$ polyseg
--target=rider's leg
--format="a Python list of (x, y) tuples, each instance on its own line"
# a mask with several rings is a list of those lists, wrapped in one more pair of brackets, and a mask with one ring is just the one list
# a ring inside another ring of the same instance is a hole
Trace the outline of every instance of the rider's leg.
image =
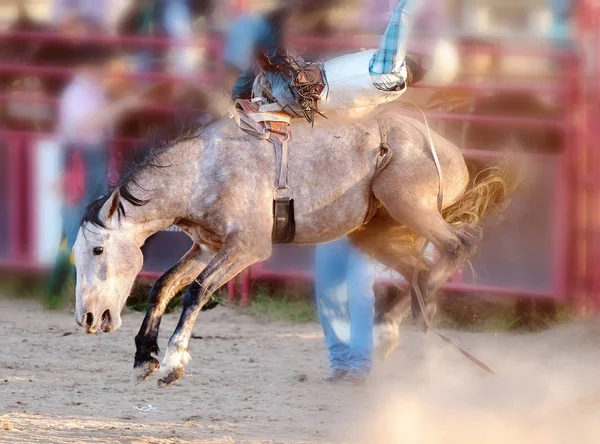
[(397, 99), (406, 89), (406, 67), (404, 62), (408, 38), (416, 11), (422, 0), (401, 0), (395, 9), (391, 21), (382, 38), (378, 49), (365, 51), (340, 57), (325, 62), (325, 71), (327, 79), (327, 87), (321, 96), (319, 104), (319, 110), (324, 112), (373, 107)]
[(384, 91), (396, 91), (403, 88), (407, 77), (407, 72), (405, 60), (408, 40), (417, 9), (421, 6), (423, 0), (401, 0), (394, 10), (389, 24), (381, 39), (379, 46), (372, 57), (369, 64), (369, 72), (374, 86), (378, 89)]

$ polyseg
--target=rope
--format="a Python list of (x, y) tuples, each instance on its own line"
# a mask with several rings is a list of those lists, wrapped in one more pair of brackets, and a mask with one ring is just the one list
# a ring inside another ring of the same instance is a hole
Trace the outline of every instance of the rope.
[[(422, 248), (417, 257), (417, 260), (413, 271), (413, 275), (409, 286), (414, 290), (424, 321), (426, 327), (425, 332), (428, 329), (432, 331), (444, 341), (452, 345), (463, 355), (472, 362), (488, 373), (494, 374), (491, 368), (462, 348), (456, 344), (449, 338), (442, 334), (432, 327), (431, 321), (428, 314), (423, 296), (418, 284), (419, 269), (425, 254), (426, 250), (430, 242), (426, 240)], [(442, 170), (425, 113), (422, 110), (419, 106), (412, 102), (406, 101), (416, 107), (422, 115), (426, 130), (428, 144), (438, 173), (439, 181), (439, 188), (437, 201), (438, 209), (441, 215), (443, 208), (443, 174)]]

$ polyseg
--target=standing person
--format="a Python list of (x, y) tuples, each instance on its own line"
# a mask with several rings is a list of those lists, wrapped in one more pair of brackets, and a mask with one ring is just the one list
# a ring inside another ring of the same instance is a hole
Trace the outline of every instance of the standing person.
[(576, 10), (572, 0), (552, 0), (551, 4), (553, 20), (550, 29), (550, 36), (557, 47), (564, 48), (568, 48), (570, 47), (573, 34), (572, 25), (574, 14)]
[(319, 318), (323, 331), (329, 358), (331, 373), (325, 380), (329, 382), (346, 381), (359, 385), (364, 383), (372, 367), (374, 307), (374, 293), (373, 289), (375, 274), (374, 264), (364, 255), (356, 250), (351, 244), (349, 239), (346, 237), (334, 242), (316, 245), (315, 276), (315, 295)]
[[(317, 246), (316, 257), (316, 298), (319, 316), (324, 332), (333, 374), (326, 380), (333, 382), (343, 379), (359, 385), (364, 382), (372, 366), (374, 299), (373, 289), (374, 269), (370, 261), (352, 246), (347, 237), (331, 243)], [(227, 68), (226, 84), (231, 90), (231, 98), (250, 98), (256, 73), (256, 61), (264, 52), (270, 55), (271, 60), (278, 60), (277, 54), (283, 46), (286, 26), (292, 21), (303, 23), (317, 22), (314, 18), (321, 17), (331, 5), (327, 2), (311, 2), (303, 2), (302, 9), (294, 2), (285, 3), (264, 16), (243, 15), (235, 22), (228, 36), (225, 53), (225, 61)]]
[[(354, 249), (347, 237), (337, 241), (316, 247), (315, 294), (320, 319), (329, 353), (331, 375), (325, 380), (332, 382), (344, 380), (356, 384), (364, 383), (372, 367), (374, 296), (373, 290), (374, 268), (367, 258)], [(401, 0), (393, 12), (391, 20), (382, 38), (378, 49), (342, 56), (325, 63), (328, 86), (320, 103), (320, 110), (370, 107), (398, 98), (406, 89), (408, 84), (418, 82), (426, 73), (422, 67), (406, 58), (406, 46), (418, 0)], [(273, 65), (285, 62), (285, 32), (289, 25), (306, 22), (298, 18), (303, 15), (323, 12), (329, 5), (324, 2), (292, 2), (283, 4), (265, 16), (242, 15), (233, 25), (228, 38), (225, 53), (226, 72), (225, 83), (231, 87), (231, 99), (251, 97), (253, 83), (257, 73), (256, 60), (265, 58)], [(285, 81), (278, 82), (283, 76), (271, 75), (269, 79), (273, 94), (281, 105), (293, 104), (294, 100)]]
[[(184, 41), (193, 39), (193, 35), (190, 0), (158, 0), (158, 7), (161, 17), (160, 21), (164, 34), (176, 40)], [(174, 72), (181, 74), (190, 74), (194, 69), (194, 48), (183, 46), (179, 46), (172, 49)]]
[(71, 271), (70, 260), (71, 251), (77, 236), (81, 219), (89, 203), (108, 191), (108, 148), (107, 144), (111, 126), (123, 113), (139, 106), (141, 102), (138, 97), (130, 97), (111, 103), (107, 100), (105, 88), (105, 69), (110, 56), (106, 48), (93, 44), (85, 44), (78, 47), (75, 65), (75, 75), (62, 94), (59, 101), (59, 113), (58, 132), (62, 140), (65, 177), (63, 211), (62, 209), (64, 242), (48, 282), (48, 296), (50, 305), (54, 306), (58, 305), (65, 281)]
[[(191, 12), (189, 0), (133, 0), (128, 8), (121, 17), (117, 26), (119, 35), (138, 35), (165, 36), (177, 40), (191, 40), (193, 35)], [(174, 71), (180, 74), (190, 74), (194, 68), (193, 48), (185, 46), (177, 46), (171, 49), (174, 61)], [(155, 67), (155, 60), (160, 53), (155, 47), (146, 47), (137, 51), (135, 57), (138, 71), (152, 71)]]

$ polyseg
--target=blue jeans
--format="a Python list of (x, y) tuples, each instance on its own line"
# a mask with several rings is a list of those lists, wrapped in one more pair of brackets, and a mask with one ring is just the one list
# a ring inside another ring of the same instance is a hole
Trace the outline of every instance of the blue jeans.
[(94, 200), (108, 192), (108, 154), (103, 144), (99, 144), (83, 148), (68, 146), (65, 151), (65, 160), (75, 150), (79, 150), (82, 155), (85, 171), (84, 190), (82, 198), (76, 203), (69, 205), (65, 205), (62, 212), (63, 222), (63, 231), (67, 241), (67, 250), (71, 251), (78, 234), (81, 220), (88, 205)]
[(412, 30), (415, 15), (419, 10), (423, 2), (418, 0), (400, 0), (394, 10), (390, 21), (382, 37), (378, 48), (371, 59), (369, 65), (369, 71), (373, 84), (377, 89), (385, 91), (394, 91), (403, 84), (407, 76), (407, 72), (405, 64), (405, 59), (409, 37)]
[(355, 249), (347, 237), (334, 242), (317, 246), (316, 251), (315, 289), (317, 306), (332, 369), (353, 370), (366, 374), (370, 371), (372, 365), (374, 301), (373, 285), (374, 281), (374, 267), (370, 260)]

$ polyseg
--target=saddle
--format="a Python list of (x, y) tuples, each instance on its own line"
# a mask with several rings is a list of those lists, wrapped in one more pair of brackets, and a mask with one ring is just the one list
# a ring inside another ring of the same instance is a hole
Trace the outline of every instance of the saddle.
[(292, 189), (287, 185), (288, 167), (288, 142), (292, 135), (289, 115), (283, 112), (259, 112), (259, 101), (236, 99), (231, 114), (240, 128), (245, 132), (261, 139), (265, 139), (272, 143), (275, 150), (276, 163), (278, 171), (278, 180), (273, 192), (273, 222), (272, 239), (273, 243), (292, 243), (295, 234), (294, 206)]

